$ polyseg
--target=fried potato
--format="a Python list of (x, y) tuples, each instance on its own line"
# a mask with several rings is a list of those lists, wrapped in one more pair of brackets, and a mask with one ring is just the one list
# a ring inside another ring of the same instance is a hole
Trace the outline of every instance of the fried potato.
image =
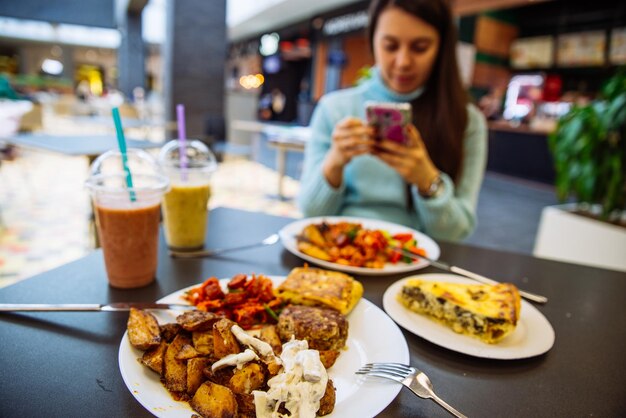
[(310, 243), (303, 241), (297, 243), (298, 250), (305, 254), (306, 254), (321, 260), (330, 261), (332, 260), (331, 256), (325, 251), (318, 247)]
[(229, 382), (229, 388), (236, 393), (244, 393), (248, 394), (257, 389), (261, 388), (265, 383), (265, 375), (261, 367), (258, 363), (251, 363), (253, 362), (245, 364), (241, 369), (235, 369), (232, 377)]
[(171, 342), (180, 331), (182, 328), (179, 324), (175, 323), (169, 323), (165, 324), (159, 326), (160, 330), (162, 339), (163, 339), (169, 343), (171, 343)]
[(326, 240), (316, 225), (310, 224), (304, 228), (301, 235), (304, 240), (308, 241), (315, 246), (324, 247), (328, 244)]
[(176, 354), (176, 359), (179, 360), (187, 360), (200, 356), (200, 354), (193, 346), (189, 344), (186, 344), (181, 347), (180, 351)]
[(145, 351), (140, 361), (143, 364), (160, 375), (162, 375), (163, 371), (164, 356), (168, 346), (168, 344), (166, 341), (162, 340), (160, 344), (157, 346)]
[(213, 356), (213, 333), (212, 329), (207, 331), (193, 331), (192, 336), (193, 345), (197, 351), (201, 354), (209, 356)]
[(205, 357), (198, 357), (187, 360), (187, 393), (191, 396), (193, 396), (202, 383), (206, 380), (203, 370), (211, 365), (211, 360)]
[(325, 393), (324, 394), (320, 401), (320, 406), (317, 412), (317, 416), (322, 416), (330, 414), (334, 409), (336, 397), (336, 390), (331, 379), (328, 379)]
[(271, 325), (261, 328), (259, 333), (258, 338), (265, 342), (269, 344), (276, 355), (280, 355), (282, 351), (282, 343), (275, 325)]
[(181, 325), (185, 330), (190, 331), (197, 331), (210, 330), (215, 322), (216, 322), (223, 317), (211, 312), (197, 311), (187, 311), (176, 318), (177, 323)]
[(250, 394), (240, 393), (235, 393), (236, 398), (238, 406), (238, 418), (256, 418), (256, 411), (254, 401), (254, 395)]
[(190, 403), (194, 410), (206, 418), (235, 418), (238, 414), (238, 405), (234, 394), (229, 388), (207, 381), (202, 384), (196, 391)]
[(219, 359), (220, 359), (230, 354), (237, 354), (242, 351), (236, 337), (232, 334), (231, 327), (236, 324), (233, 321), (223, 318), (213, 324), (213, 342), (214, 356)]
[(172, 392), (187, 392), (187, 366), (185, 361), (176, 359), (176, 357), (184, 345), (191, 345), (191, 339), (187, 334), (179, 333), (170, 344), (167, 349), (165, 354), (164, 369), (165, 386)]
[(149, 312), (133, 308), (131, 308), (128, 321), (127, 322), (127, 328), (129, 340), (134, 347), (144, 351), (152, 347), (158, 346), (161, 342), (160, 329), (156, 318)]

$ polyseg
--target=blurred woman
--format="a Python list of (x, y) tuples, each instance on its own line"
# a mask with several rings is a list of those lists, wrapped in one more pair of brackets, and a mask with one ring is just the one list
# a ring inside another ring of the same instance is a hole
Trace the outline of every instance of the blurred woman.
[[(305, 216), (342, 215), (381, 219), (406, 225), (422, 231), (433, 237), (450, 240), (460, 240), (472, 233), (476, 222), (475, 211), (486, 162), (486, 123), (480, 111), (469, 103), (467, 94), (460, 80), (456, 57), (457, 32), (446, 0), (373, 0), (370, 6), (369, 40), (376, 64), (370, 79), (356, 87), (326, 94), (319, 102), (311, 120), (312, 137), (306, 148), (299, 203)], [(373, 128), (364, 121), (366, 101), (411, 103), (413, 122), (404, 130), (409, 142), (402, 144), (389, 140), (375, 141)]]

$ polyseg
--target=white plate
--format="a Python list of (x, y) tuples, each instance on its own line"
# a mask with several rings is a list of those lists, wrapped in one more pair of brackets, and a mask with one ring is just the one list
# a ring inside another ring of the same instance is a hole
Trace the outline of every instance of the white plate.
[(326, 268), (361, 275), (380, 275), (404, 273), (413, 271), (429, 266), (428, 262), (421, 260), (414, 263), (408, 264), (400, 262), (396, 264), (388, 263), (381, 269), (348, 266), (318, 259), (303, 253), (298, 249), (297, 245), (296, 236), (300, 234), (305, 227), (311, 224), (318, 224), (323, 222), (332, 223), (344, 222), (359, 223), (366, 229), (379, 229), (387, 231), (391, 234), (402, 233), (412, 233), (418, 242), (418, 246), (424, 248), (428, 257), (434, 260), (438, 260), (440, 253), (440, 249), (436, 242), (426, 235), (420, 232), (405, 226), (389, 222), (371, 219), (354, 217), (328, 216), (324, 217), (305, 218), (288, 224), (279, 231), (279, 235), (284, 246), (288, 251), (310, 262)]
[(433, 343), (451, 350), (478, 357), (497, 359), (520, 359), (536, 356), (544, 353), (551, 349), (555, 340), (555, 333), (549, 321), (531, 304), (522, 299), (520, 317), (514, 332), (496, 344), (487, 344), (476, 338), (457, 333), (448, 327), (424, 315), (412, 312), (397, 301), (396, 296), (401, 290), (404, 284), (411, 278), (418, 278), (424, 280), (477, 284), (473, 280), (450, 274), (423, 274), (401, 279), (390, 286), (385, 292), (383, 298), (383, 305), (386, 312), (401, 326), (411, 332)]
[[(326, 417), (373, 417), (383, 410), (397, 395), (403, 386), (394, 382), (381, 379), (364, 379), (354, 374), (357, 369), (367, 362), (397, 362), (409, 364), (409, 353), (406, 341), (398, 326), (380, 309), (369, 301), (362, 299), (347, 318), (349, 322), (349, 335), (347, 341), (347, 349), (343, 351), (329, 372), (336, 388), (336, 401), (334, 412)], [(193, 412), (188, 403), (175, 401), (160, 381), (158, 375), (139, 363), (137, 359), (141, 357), (142, 351), (136, 349), (130, 345), (126, 332), (121, 340), (118, 359), (120, 370), (124, 381), (132, 395), (149, 411), (158, 417), (169, 418), (189, 418)], [(181, 312), (169, 311), (153, 311), (161, 323), (174, 322), (176, 317)], [(161, 298), (160, 303), (182, 303), (181, 295), (194, 285)], [(275, 285), (283, 281), (284, 277), (271, 277)], [(221, 280), (223, 287), (229, 280)]]

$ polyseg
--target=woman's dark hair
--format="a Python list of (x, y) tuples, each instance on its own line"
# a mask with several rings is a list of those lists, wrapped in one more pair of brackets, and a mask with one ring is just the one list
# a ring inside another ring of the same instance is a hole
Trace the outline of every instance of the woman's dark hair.
[(412, 101), (413, 121), (421, 134), (431, 157), (436, 166), (456, 181), (462, 169), (463, 143), (464, 132), (467, 124), (467, 111), (468, 95), (462, 84), (458, 70), (456, 52), (457, 32), (447, 0), (372, 0), (369, 10), (369, 30), (368, 35), (370, 47), (373, 52), (373, 40), (380, 15), (388, 7), (396, 7), (426, 22), (436, 29), (440, 37), (440, 44), (438, 53), (429, 78), (426, 83), (423, 95)]

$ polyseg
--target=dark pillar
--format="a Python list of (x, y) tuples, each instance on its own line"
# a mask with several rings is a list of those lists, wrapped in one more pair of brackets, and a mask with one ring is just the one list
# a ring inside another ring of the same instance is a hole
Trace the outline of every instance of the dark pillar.
[(62, 76), (70, 80), (74, 83), (75, 70), (74, 51), (74, 47), (67, 45), (61, 47), (62, 52), (60, 58), (63, 63), (64, 67), (63, 71)]
[(140, 87), (145, 88), (145, 50), (142, 35), (142, 25), (141, 12), (129, 11), (118, 22), (121, 35), (121, 43), (118, 52), (118, 88), (126, 97), (132, 100), (132, 92), (135, 87)]
[(166, 39), (164, 47), (164, 93), (166, 116), (169, 120), (176, 120), (175, 106), (180, 103), (185, 104), (187, 137), (203, 139), (204, 123), (207, 118), (223, 116), (224, 100), (224, 71), (226, 51), (226, 0), (186, 0), (184, 1), (167, 1), (167, 18)]

